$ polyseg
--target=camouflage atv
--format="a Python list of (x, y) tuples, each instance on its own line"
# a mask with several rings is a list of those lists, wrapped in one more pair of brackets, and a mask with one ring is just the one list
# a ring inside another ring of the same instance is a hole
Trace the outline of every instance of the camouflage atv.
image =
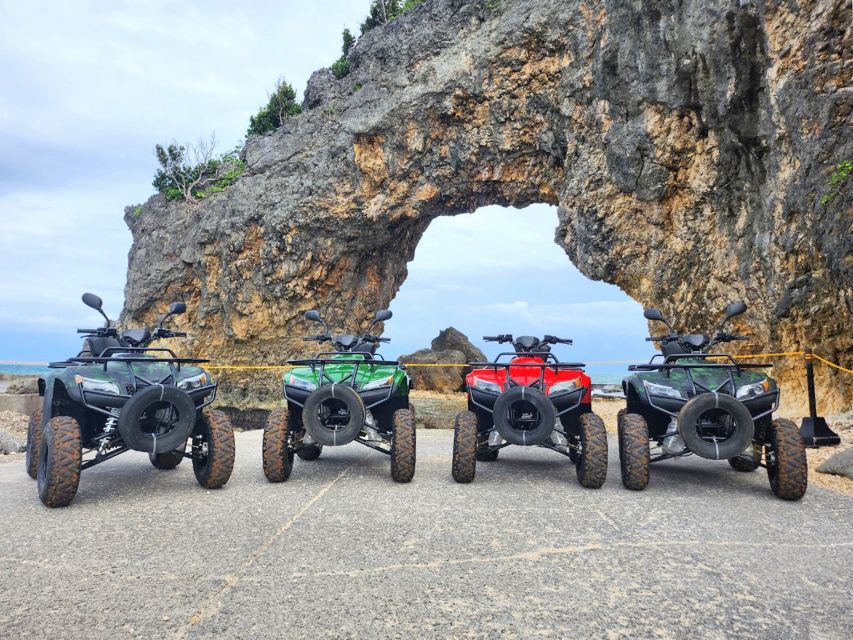
[(198, 484), (209, 489), (219, 488), (229, 480), (234, 463), (234, 437), (229, 419), (222, 412), (205, 410), (215, 399), (217, 385), (199, 365), (206, 360), (178, 358), (170, 349), (149, 347), (154, 340), (187, 336), (162, 326), (167, 318), (185, 312), (185, 304), (174, 302), (155, 329), (130, 329), (119, 332), (103, 311), (101, 298), (87, 292), (82, 301), (105, 317), (105, 325), (97, 329), (77, 329), (86, 336), (78, 357), (49, 364), (56, 372), (37, 381), (44, 405), (30, 418), (26, 452), (26, 471), (38, 484), (39, 497), (48, 508), (70, 505), (78, 489), (80, 472), (130, 450), (147, 453), (153, 466), (160, 469), (173, 469), (185, 458), (191, 459)]
[(409, 482), (414, 475), (416, 452), (414, 412), (409, 402), (410, 379), (401, 363), (386, 360), (376, 352), (379, 343), (390, 341), (370, 333), (375, 325), (392, 317), (389, 310), (378, 311), (366, 333), (360, 336), (349, 334), (333, 335), (316, 309), (305, 313), (306, 320), (322, 323), (325, 331), (320, 335), (306, 336), (304, 341), (330, 342), (334, 351), (318, 353), (314, 358), (288, 361), (297, 368), (285, 372), (283, 383), (286, 406), (272, 411), (268, 419), (263, 438), (263, 469), (270, 483), (289, 480), (295, 455), (306, 461), (317, 460), (325, 446), (342, 446), (354, 441), (390, 456), (392, 479), (397, 482)]
[(774, 495), (787, 500), (798, 500), (804, 495), (807, 485), (807, 462), (804, 446), (796, 425), (790, 420), (772, 418), (772, 413), (778, 408), (780, 392), (775, 380), (758, 370), (772, 365), (738, 363), (728, 354), (711, 354), (714, 345), (749, 338), (723, 332), (725, 325), (732, 317), (745, 313), (746, 304), (732, 303), (726, 307), (723, 321), (713, 337), (703, 334), (679, 335), (656, 309), (647, 309), (644, 314), (648, 320), (663, 322), (670, 329), (668, 334), (646, 338), (661, 344), (661, 352), (648, 363), (629, 367), (635, 374), (624, 379), (622, 383), (628, 406), (619, 412), (618, 423), (619, 449), (623, 484), (627, 489), (642, 490), (648, 485), (650, 463), (692, 455), (713, 460), (727, 460), (736, 471), (751, 472), (763, 465), (767, 470)]

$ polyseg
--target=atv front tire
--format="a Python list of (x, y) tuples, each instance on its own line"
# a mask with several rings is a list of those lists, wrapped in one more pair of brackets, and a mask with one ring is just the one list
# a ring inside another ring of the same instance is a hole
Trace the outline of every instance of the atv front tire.
[(287, 407), (275, 409), (269, 414), (263, 436), (263, 442), (262, 455), (264, 474), (270, 482), (279, 483), (288, 480), (292, 472), (293, 467), (294, 453), (288, 446), (289, 411)]
[(43, 411), (40, 406), (36, 411), (29, 419), (27, 435), (25, 461), (25, 467), (28, 475), (33, 479), (37, 479), (38, 464), (40, 447), (42, 436), (42, 427)]
[(171, 470), (176, 468), (181, 463), (184, 458), (185, 444), (184, 446), (168, 452), (160, 453), (149, 453), (148, 456), (151, 463), (155, 468), (162, 470)]
[(801, 499), (806, 492), (808, 471), (806, 451), (799, 430), (791, 420), (785, 419), (775, 419), (767, 430), (765, 438), (765, 453), (767, 469), (771, 487), (775, 495), (781, 499), (795, 501)]
[(58, 416), (51, 419), (43, 428), (39, 451), (37, 480), (39, 496), (44, 505), (52, 508), (68, 506), (76, 495), (79, 483), (82, 461), (81, 432), (79, 424), (74, 418), (66, 416)]
[(456, 416), (454, 428), (454, 438), (452, 460), (452, 475), (454, 480), (459, 483), (469, 483), (473, 481), (476, 472), (477, 430), (477, 415), (469, 411), (463, 411)]
[(588, 488), (600, 488), (606, 480), (608, 456), (608, 450), (606, 429), (602, 419), (594, 413), (585, 413), (580, 416), (579, 425), (581, 450), (580, 457), (576, 465), (577, 479), (582, 486)]
[(206, 489), (218, 489), (225, 485), (229, 479), (233, 470), (235, 451), (235, 443), (233, 430), (230, 420), (224, 412), (214, 410), (204, 412), (198, 417), (193, 436), (193, 467), (196, 478), (199, 484)]
[(650, 455), (648, 427), (645, 418), (639, 414), (631, 413), (624, 413), (619, 422), (618, 430), (619, 452), (622, 482), (625, 487), (630, 490), (640, 491), (647, 487), (649, 480)]
[(411, 481), (415, 473), (416, 457), (416, 430), (414, 413), (407, 409), (401, 409), (394, 412), (393, 417), (393, 430), (391, 444), (391, 476), (394, 481), (400, 483), (407, 483)]

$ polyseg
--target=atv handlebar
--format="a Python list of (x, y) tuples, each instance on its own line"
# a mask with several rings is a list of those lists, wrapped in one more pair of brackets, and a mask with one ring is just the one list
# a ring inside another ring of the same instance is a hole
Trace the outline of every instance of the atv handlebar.
[(503, 334), (496, 336), (483, 336), (483, 340), (486, 341), (503, 343), (504, 342), (510, 342), (513, 340), (513, 336), (510, 334)]
[(554, 336), (549, 335), (545, 335), (542, 341), (543, 343), (558, 344), (563, 344), (572, 345), (574, 340), (570, 339), (565, 339)]
[(180, 332), (172, 331), (167, 329), (159, 328), (155, 334), (154, 334), (153, 338), (166, 338), (183, 337), (187, 337), (187, 332)]

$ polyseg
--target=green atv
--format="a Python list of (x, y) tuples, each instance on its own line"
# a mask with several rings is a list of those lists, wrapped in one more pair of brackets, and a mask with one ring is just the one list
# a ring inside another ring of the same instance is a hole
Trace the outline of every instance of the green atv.
[(304, 341), (330, 342), (334, 351), (318, 353), (314, 358), (288, 361), (295, 368), (285, 373), (283, 383), (286, 406), (271, 412), (263, 435), (263, 468), (269, 482), (284, 482), (290, 477), (295, 455), (306, 461), (317, 460), (324, 446), (341, 446), (355, 441), (391, 457), (391, 475), (394, 481), (403, 483), (411, 481), (415, 471), (416, 449), (414, 412), (409, 402), (410, 379), (401, 363), (386, 360), (376, 352), (378, 343), (390, 341), (370, 333), (375, 325), (393, 317), (390, 310), (377, 311), (366, 333), (360, 336), (348, 334), (333, 335), (316, 309), (305, 313), (306, 320), (322, 323), (324, 330), (322, 334), (304, 337)]
[(804, 495), (807, 485), (807, 463), (805, 449), (796, 425), (788, 419), (772, 419), (772, 413), (778, 408), (780, 393), (776, 381), (757, 369), (772, 366), (768, 364), (739, 364), (730, 355), (709, 353), (716, 344), (749, 338), (723, 332), (726, 323), (733, 317), (745, 313), (746, 305), (741, 302), (727, 305), (723, 321), (713, 337), (703, 334), (679, 335), (657, 309), (648, 309), (643, 313), (648, 320), (664, 322), (669, 330), (668, 334), (646, 338), (661, 344), (661, 352), (648, 363), (629, 367), (635, 374), (624, 379), (622, 384), (628, 406), (618, 414), (619, 451), (623, 484), (627, 489), (642, 490), (648, 485), (650, 463), (694, 454), (706, 459), (725, 460), (738, 472), (752, 472), (760, 466), (766, 467), (774, 495), (786, 500), (798, 500)]
[(234, 459), (234, 436), (230, 421), (224, 413), (204, 409), (215, 399), (217, 385), (199, 365), (206, 360), (179, 358), (169, 349), (149, 347), (153, 340), (187, 336), (162, 326), (167, 318), (186, 312), (183, 302), (173, 302), (155, 329), (130, 329), (119, 332), (103, 311), (101, 298), (86, 292), (82, 301), (105, 318), (104, 326), (97, 329), (77, 329), (85, 336), (82, 350), (77, 357), (49, 364), (56, 372), (38, 380), (43, 406), (30, 418), (26, 450), (26, 472), (38, 482), (39, 499), (50, 508), (70, 505), (78, 489), (80, 472), (130, 450), (147, 453), (153, 466), (159, 469), (173, 469), (185, 458), (191, 458), (196, 479), (201, 486), (212, 490), (223, 486), (231, 475)]

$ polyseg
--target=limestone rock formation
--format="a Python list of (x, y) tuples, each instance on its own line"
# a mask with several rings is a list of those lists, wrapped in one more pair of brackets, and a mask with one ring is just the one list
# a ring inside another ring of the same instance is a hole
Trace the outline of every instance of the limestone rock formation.
[(449, 393), (461, 391), (464, 387), (464, 377), (468, 367), (450, 366), (437, 367), (429, 365), (458, 365), (467, 361), (463, 352), (452, 349), (445, 350), (421, 349), (410, 355), (400, 356), (399, 361), (406, 364), (426, 365), (422, 366), (409, 367), (408, 372), (412, 379), (413, 389)]
[(486, 360), (485, 354), (470, 342), (467, 336), (453, 327), (449, 327), (441, 331), (438, 336), (431, 341), (431, 349), (435, 351), (454, 350), (461, 352), (464, 358), (459, 362), (481, 362)]
[[(421, 349), (412, 354), (399, 356), (399, 360), (405, 364), (428, 365), (456, 365), (486, 360), (486, 356), (468, 340), (467, 336), (453, 327), (448, 327), (432, 340), (430, 349)], [(464, 390), (465, 375), (470, 371), (470, 367), (450, 366), (443, 367), (429, 366), (415, 366), (409, 368), (409, 374), (412, 378), (415, 389), (446, 393)]]
[[(372, 310), (387, 306), (402, 283), (420, 237), (433, 217), (471, 211), (488, 203), (520, 207), (541, 202), (560, 206), (555, 240), (585, 275), (616, 284), (642, 304), (658, 306), (685, 329), (705, 328), (726, 302), (740, 298), (751, 306), (736, 328), (755, 337), (743, 350), (798, 350), (808, 346), (837, 362), (852, 362), (853, 295), (849, 188), (826, 207), (819, 202), (833, 165), (852, 157), (853, 56), (850, 0), (706, 0), (702, 2), (627, 2), (611, 0), (427, 0), (392, 23), (363, 35), (349, 54), (351, 74), (337, 81), (324, 71), (313, 75), (306, 94), (306, 111), (270, 135), (250, 138), (244, 150), (249, 169), (233, 186), (191, 210), (157, 196), (124, 216), (133, 234), (123, 319), (127, 324), (153, 320), (163, 299), (186, 298), (194, 342), (183, 348), (225, 362), (276, 363), (305, 351), (299, 337), (309, 331), (301, 313), (316, 306), (328, 317), (368, 318)], [(822, 411), (851, 403), (850, 380), (822, 366), (818, 371)], [(784, 362), (775, 369), (789, 400), (802, 392), (801, 362)]]

